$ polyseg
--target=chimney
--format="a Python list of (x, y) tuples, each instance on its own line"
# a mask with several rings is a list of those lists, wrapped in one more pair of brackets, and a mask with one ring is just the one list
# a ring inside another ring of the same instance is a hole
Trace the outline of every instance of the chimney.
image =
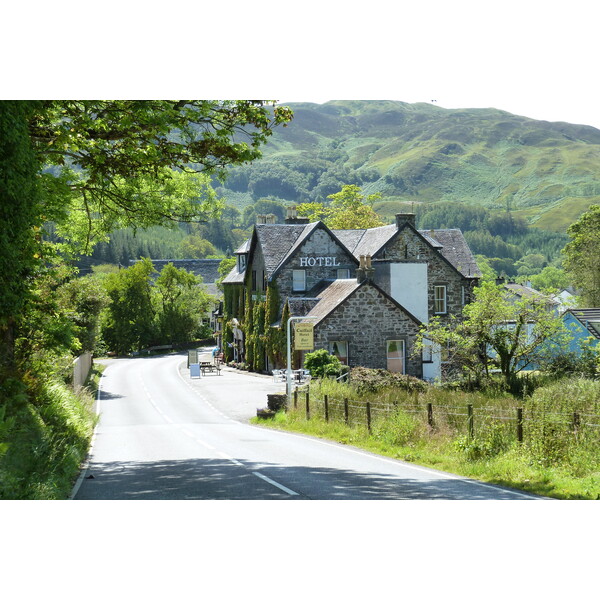
[(265, 216), (265, 223), (268, 224), (276, 224), (276, 222), (277, 218), (275, 214), (270, 213)]
[(415, 213), (396, 213), (396, 225), (399, 230), (403, 226), (408, 223), (414, 228), (416, 226)]
[(298, 217), (297, 212), (296, 206), (291, 206), (287, 208), (287, 212), (285, 222), (285, 224), (309, 224), (309, 217)]
[(267, 216), (263, 214), (259, 214), (258, 216), (257, 214), (257, 224), (266, 224), (267, 220)]
[(360, 259), (359, 266), (356, 270), (356, 278), (359, 284), (366, 280), (372, 280), (374, 272), (371, 262), (371, 255), (360, 255)]

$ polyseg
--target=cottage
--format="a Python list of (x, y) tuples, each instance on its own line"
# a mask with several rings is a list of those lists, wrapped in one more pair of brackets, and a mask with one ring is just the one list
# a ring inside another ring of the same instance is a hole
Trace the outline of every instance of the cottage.
[[(266, 325), (284, 327), (288, 316), (310, 316), (315, 326), (315, 347), (328, 349), (348, 365), (383, 368), (429, 379), (439, 376), (441, 367), (438, 353), (429, 352), (415, 358), (413, 348), (419, 327), (435, 315), (443, 320), (462, 313), (463, 306), (471, 300), (473, 289), (481, 274), (461, 232), (455, 229), (421, 231), (416, 229), (414, 214), (398, 214), (393, 225), (357, 230), (331, 230), (323, 223), (290, 216), (284, 224), (260, 223), (255, 226), (252, 236), (236, 253), (237, 264), (223, 281), (225, 291), (224, 320), (239, 319), (246, 332), (262, 326), (249, 311), (254, 303), (268, 302), (264, 318), (271, 321)], [(276, 351), (254, 346), (253, 353), (266, 352), (262, 364), (267, 371), (278, 366)], [(262, 336), (267, 338), (270, 333), (267, 329)]]
[(600, 308), (590, 308), (586, 309), (569, 309), (564, 312), (562, 316), (564, 324), (572, 336), (569, 345), (568, 351), (580, 356), (586, 343), (591, 348), (597, 347), (600, 342)]

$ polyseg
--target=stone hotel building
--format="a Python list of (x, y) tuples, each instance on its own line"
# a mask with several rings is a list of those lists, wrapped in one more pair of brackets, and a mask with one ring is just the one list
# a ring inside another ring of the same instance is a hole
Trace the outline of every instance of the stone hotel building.
[[(277, 317), (270, 326), (286, 328), (286, 323), (281, 322), (282, 314), (313, 317), (315, 349), (325, 348), (348, 365), (387, 369), (430, 380), (441, 375), (441, 353), (429, 349), (415, 356), (414, 345), (420, 326), (434, 316), (444, 319), (461, 314), (463, 306), (471, 300), (473, 289), (481, 274), (460, 229), (416, 230), (414, 214), (397, 214), (395, 224), (370, 229), (350, 230), (331, 230), (323, 223), (296, 218), (291, 210), (284, 224), (269, 223), (267, 218), (259, 219), (250, 239), (236, 251), (237, 263), (223, 282), (227, 293), (237, 286), (237, 297), (243, 299), (249, 293), (254, 298), (264, 298), (270, 286), (276, 287), (278, 300)], [(245, 314), (224, 314), (225, 321), (234, 319), (234, 342), (243, 360)], [(282, 367), (273, 356), (264, 356), (265, 370)]]

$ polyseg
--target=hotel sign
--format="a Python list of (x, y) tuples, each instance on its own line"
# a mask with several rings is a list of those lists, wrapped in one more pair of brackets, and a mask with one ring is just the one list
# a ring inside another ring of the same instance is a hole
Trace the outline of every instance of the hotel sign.
[(313, 323), (296, 323), (295, 327), (294, 346), (294, 350), (314, 350), (314, 328)]
[(336, 257), (300, 257), (300, 267), (305, 267), (324, 266), (339, 267), (340, 263), (338, 262)]

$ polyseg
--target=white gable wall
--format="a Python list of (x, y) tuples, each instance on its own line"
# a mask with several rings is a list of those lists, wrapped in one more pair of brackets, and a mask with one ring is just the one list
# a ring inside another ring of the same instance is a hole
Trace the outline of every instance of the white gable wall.
[(427, 263), (392, 263), (390, 266), (390, 294), (395, 300), (423, 323), (428, 323), (428, 294), (427, 267)]
[[(428, 265), (424, 263), (391, 263), (390, 268), (390, 296), (423, 323), (428, 323)], [(434, 380), (441, 375), (440, 351), (432, 347), (431, 352), (431, 362), (423, 362), (423, 379), (428, 380)]]

